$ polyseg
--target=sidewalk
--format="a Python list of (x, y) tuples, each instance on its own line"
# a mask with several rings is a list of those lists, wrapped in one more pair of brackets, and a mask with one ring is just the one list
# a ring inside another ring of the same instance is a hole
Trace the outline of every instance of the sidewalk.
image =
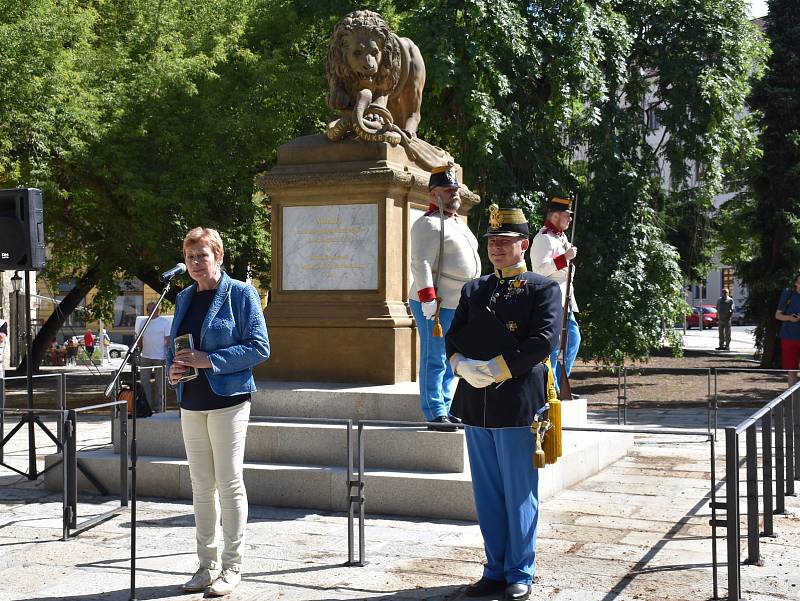
[[(536, 578), (531, 598), (562, 601), (703, 600), (712, 597), (711, 554), (708, 502), (708, 447), (698, 438), (639, 436), (635, 452), (611, 467), (543, 504), (540, 522)], [(230, 601), (283, 600), (463, 600), (464, 585), (480, 577), (483, 554), (480, 532), (474, 523), (387, 518), (370, 514), (367, 489), (366, 567), (342, 567), (347, 558), (347, 516), (251, 505), (243, 583), (230, 597)], [(60, 541), (61, 497), (43, 490), (41, 480), (31, 483), (0, 467), (0, 601), (120, 601), (129, 599), (130, 515), (128, 511), (67, 542)], [(190, 503), (147, 497), (137, 505), (137, 599), (202, 600), (203, 594), (183, 594), (179, 586), (196, 568), (192, 511)], [(776, 538), (761, 538), (764, 567), (742, 565), (743, 594), (750, 601), (800, 598), (800, 499), (787, 496), (788, 515), (775, 517)], [(705, 411), (693, 409), (678, 414), (644, 410), (631, 413), (629, 423), (705, 428)], [(96, 418), (80, 425), (82, 446), (102, 443), (108, 436), (109, 422)], [(6, 449), (6, 460), (22, 467), (26, 465), (26, 437), (20, 433)], [(81, 520), (114, 506), (114, 501), (83, 496), (79, 511)], [(721, 412), (720, 425), (737, 423), (751, 411), (738, 409)], [(616, 423), (616, 412), (592, 412), (592, 423)], [(726, 572), (722, 564), (719, 573), (719, 594), (726, 594)], [(722, 473), (723, 444), (718, 444), (718, 478)], [(718, 540), (720, 562), (725, 559), (725, 540)]]
[[(756, 352), (754, 330), (755, 326), (733, 326), (731, 334), (730, 351), (715, 351), (719, 344), (719, 334), (717, 328), (707, 329), (701, 331), (696, 328), (687, 330), (683, 337), (683, 350), (698, 351), (714, 351), (723, 355), (734, 354), (748, 354), (751, 359)], [(677, 332), (682, 333), (682, 328), (676, 328)]]

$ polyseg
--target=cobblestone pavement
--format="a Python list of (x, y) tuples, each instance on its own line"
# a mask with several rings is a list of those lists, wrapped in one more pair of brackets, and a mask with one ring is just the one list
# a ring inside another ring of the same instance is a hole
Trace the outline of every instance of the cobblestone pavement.
[[(713, 597), (708, 499), (709, 489), (709, 448), (699, 437), (639, 435), (634, 453), (603, 471), (542, 504), (536, 576), (532, 598), (565, 601), (599, 601), (644, 599), (701, 600)], [(483, 556), (479, 529), (474, 523), (402, 519), (366, 514), (366, 567), (347, 567), (347, 520), (344, 514), (324, 514), (311, 511), (251, 506), (244, 580), (229, 600), (281, 600), (426, 599), (439, 601), (464, 599), (464, 585), (480, 576)], [(61, 497), (43, 489), (42, 480), (30, 482), (4, 468), (0, 472), (0, 600), (75, 601), (130, 599), (130, 511), (126, 512), (66, 542), (61, 541)], [(179, 586), (195, 569), (192, 510), (188, 502), (145, 497), (137, 503), (136, 599), (202, 599), (202, 594), (183, 594)], [(787, 514), (775, 517), (775, 538), (761, 537), (762, 566), (742, 565), (743, 593), (747, 600), (800, 599), (800, 500), (787, 496)], [(707, 420), (702, 408), (679, 411), (645, 410), (629, 413), (629, 423), (641, 427), (705, 427)], [(91, 418), (79, 427), (82, 447), (104, 444), (109, 437), (109, 423)], [(24, 470), (27, 465), (26, 436), (19, 432), (5, 449), (5, 461)], [(79, 511), (82, 520), (115, 506), (113, 499), (82, 496)], [(718, 426), (736, 423), (753, 410), (722, 410)], [(591, 412), (593, 424), (616, 424), (616, 412)], [(719, 571), (719, 596), (725, 597), (727, 573), (723, 562)], [(723, 446), (717, 442), (717, 477), (723, 475)], [(41, 433), (39, 455), (52, 452)], [(725, 562), (725, 540), (717, 541), (720, 560)], [(724, 485), (718, 483), (719, 500), (724, 499)]]

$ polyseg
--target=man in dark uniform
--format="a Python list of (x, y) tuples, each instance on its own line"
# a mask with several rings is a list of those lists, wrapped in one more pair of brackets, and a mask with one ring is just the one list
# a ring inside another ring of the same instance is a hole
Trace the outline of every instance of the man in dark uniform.
[(520, 209), (499, 209), (493, 205), (490, 209), (490, 228), (488, 232), (488, 255), (496, 271), (464, 285), (446, 341), (447, 354), (456, 374), (462, 378), (457, 387), (451, 412), (464, 421), (477, 516), (483, 537), (487, 562), (481, 579), (466, 588), (466, 596), (483, 596), (504, 591), (506, 600), (528, 599), (534, 571), (538, 508), (538, 472), (532, 464), (536, 443), (530, 429), (535, 414), (546, 402), (547, 366), (542, 362), (549, 356), (557, 338), (562, 314), (560, 289), (556, 282), (527, 270), (523, 255), (529, 244), (528, 224)]

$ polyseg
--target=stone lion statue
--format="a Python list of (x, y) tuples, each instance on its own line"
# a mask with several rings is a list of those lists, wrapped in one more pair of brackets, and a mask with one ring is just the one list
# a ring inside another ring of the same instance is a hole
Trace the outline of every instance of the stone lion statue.
[(402, 38), (391, 32), (382, 17), (375, 12), (365, 10), (348, 13), (336, 25), (330, 43), (326, 69), (329, 88), (327, 99), (328, 106), (342, 115), (341, 127), (349, 127), (350, 121), (358, 136), (367, 139), (384, 130), (383, 123), (389, 119), (410, 138), (415, 138), (421, 115), (420, 110), (426, 75), (424, 62), (417, 46), (410, 39)]

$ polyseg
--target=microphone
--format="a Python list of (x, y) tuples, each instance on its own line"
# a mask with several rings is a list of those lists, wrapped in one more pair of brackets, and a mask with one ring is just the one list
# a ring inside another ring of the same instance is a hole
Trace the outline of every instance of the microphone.
[(174, 277), (186, 273), (188, 267), (183, 263), (177, 263), (174, 267), (163, 273), (162, 273), (160, 278), (162, 282), (167, 282), (171, 281)]

